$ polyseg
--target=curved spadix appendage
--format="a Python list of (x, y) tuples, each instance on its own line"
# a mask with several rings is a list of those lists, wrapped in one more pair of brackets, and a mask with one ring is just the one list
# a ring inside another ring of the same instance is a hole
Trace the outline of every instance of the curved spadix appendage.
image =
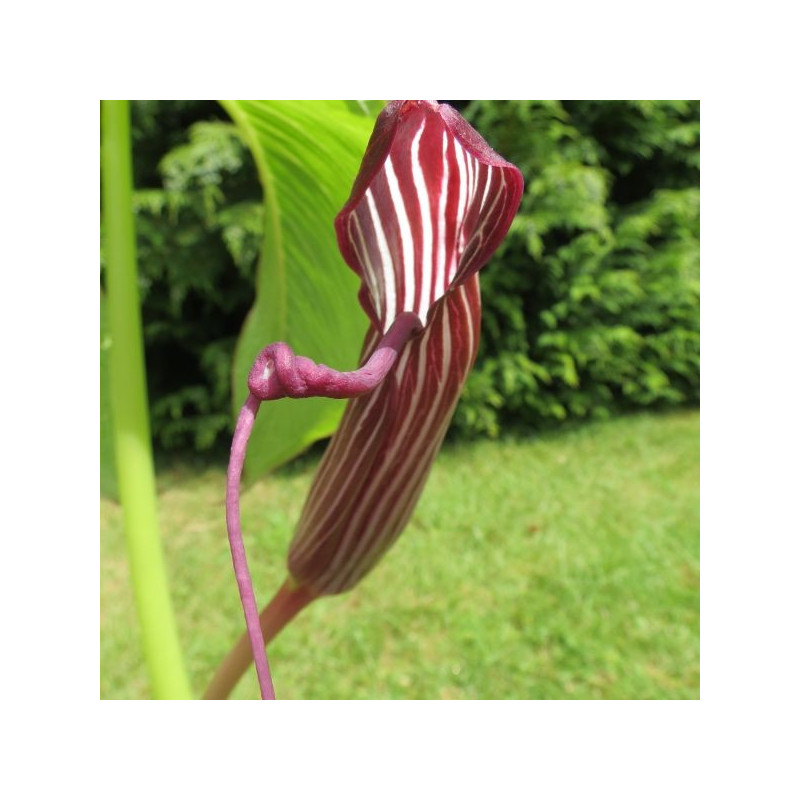
[(416, 314), (406, 312), (398, 315), (388, 331), (366, 362), (359, 369), (349, 372), (341, 372), (302, 356), (295, 355), (289, 346), (282, 342), (269, 345), (258, 356), (248, 378), (248, 387), (252, 395), (261, 400), (273, 400), (283, 398), (325, 397), (342, 399), (356, 397), (372, 390), (381, 382), (396, 361), (401, 350), (414, 332), (422, 329), (422, 323)]

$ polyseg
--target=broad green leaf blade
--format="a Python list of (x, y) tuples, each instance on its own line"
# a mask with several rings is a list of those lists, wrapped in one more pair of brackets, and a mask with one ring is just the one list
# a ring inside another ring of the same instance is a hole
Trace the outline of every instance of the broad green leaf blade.
[[(265, 211), (265, 236), (256, 282), (256, 302), (244, 325), (236, 350), (233, 374), (233, 394), (236, 414), (247, 396), (247, 375), (258, 352), (270, 342), (285, 341), (298, 353), (341, 370), (355, 369), (368, 321), (358, 302), (359, 279), (345, 264), (338, 251), (333, 221), (347, 199), (373, 127), (373, 119), (349, 110), (346, 101), (223, 101), (223, 106), (239, 126), (253, 152), (264, 191)], [(251, 479), (295, 456), (317, 440), (334, 432), (344, 411), (344, 401), (316, 398), (297, 402), (288, 399), (262, 405), (248, 448), (248, 474)]]
[(384, 100), (347, 100), (346, 103), (348, 108), (355, 113), (365, 115), (373, 119), (381, 112), (386, 104)]

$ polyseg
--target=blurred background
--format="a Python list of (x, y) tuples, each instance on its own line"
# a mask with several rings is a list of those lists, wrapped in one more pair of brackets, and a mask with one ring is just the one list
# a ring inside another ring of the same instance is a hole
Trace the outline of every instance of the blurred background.
[[(440, 458), (409, 529), (372, 575), (347, 596), (319, 601), (287, 628), (271, 649), (278, 695), (289, 698), (699, 698), (699, 101), (447, 101), (456, 107), (496, 150), (521, 169), (527, 183), (520, 211), (504, 244), (480, 276), (484, 309), (481, 348)], [(232, 396), (234, 353), (246, 317), (254, 303), (257, 268), (265, 232), (263, 191), (251, 150), (223, 107), (212, 101), (133, 101), (131, 107), (136, 235), (150, 418), (157, 468), (160, 522), (179, 634), (192, 685), (198, 694), (243, 627), (224, 531), (224, 472), (234, 419)], [(113, 410), (103, 389), (101, 429), (101, 697), (149, 697), (127, 567), (109, 424)], [(242, 501), (257, 592), (263, 603), (282, 580), (286, 547), (324, 442), (254, 483)], [(105, 387), (109, 341), (101, 271), (101, 378)], [(254, 678), (248, 675), (234, 696), (257, 697)]]

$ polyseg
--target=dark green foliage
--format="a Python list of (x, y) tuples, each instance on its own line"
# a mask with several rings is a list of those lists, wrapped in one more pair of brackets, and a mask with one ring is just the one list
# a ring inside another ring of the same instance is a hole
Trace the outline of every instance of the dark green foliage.
[(524, 171), (526, 190), (519, 214), (494, 263), (482, 273), (484, 312), (482, 348), (455, 418), (455, 433), (496, 435), (506, 425), (541, 428), (567, 419), (604, 417), (634, 408), (696, 404), (699, 400), (699, 103), (681, 101), (625, 102), (472, 101), (461, 110), (495, 148)]
[(250, 152), (223, 111), (215, 102), (147, 102), (133, 103), (134, 159), (137, 190), (134, 199), (137, 222), (138, 250), (152, 428), (157, 444), (163, 449), (206, 449), (225, 442), (231, 429), (231, 370), (234, 348), (244, 319), (254, 300), (253, 278), (262, 238), (262, 193)]
[[(527, 184), (520, 213), (493, 263), (482, 274), (484, 315), (481, 353), (458, 409), (453, 430), (456, 435), (495, 435), (506, 426), (541, 428), (574, 418), (604, 417), (633, 408), (697, 404), (699, 397), (699, 103), (687, 101), (466, 101), (454, 103), (497, 150), (523, 170)], [(227, 447), (231, 420), (231, 366), (235, 342), (254, 299), (253, 277), (262, 237), (262, 194), (252, 157), (220, 106), (210, 101), (147, 101), (132, 103), (137, 226), (146, 352), (153, 433), (160, 449)]]

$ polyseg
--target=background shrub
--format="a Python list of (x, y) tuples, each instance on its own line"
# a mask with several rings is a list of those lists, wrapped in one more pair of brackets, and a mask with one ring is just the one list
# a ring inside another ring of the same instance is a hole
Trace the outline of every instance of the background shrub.
[[(496, 435), (506, 427), (538, 429), (572, 419), (604, 417), (635, 408), (696, 404), (699, 400), (699, 102), (685, 101), (451, 101), (500, 153), (520, 167), (527, 183), (520, 213), (493, 264), (482, 273), (484, 316), (481, 351), (454, 420), (453, 436)], [(220, 106), (210, 101), (144, 101), (132, 103), (137, 227), (145, 342), (153, 432), (160, 450), (227, 448), (232, 427), (230, 372), (235, 342), (254, 297), (253, 277), (262, 236), (261, 190), (252, 157)]]
[(699, 401), (699, 103), (684, 101), (620, 102), (471, 101), (461, 111), (498, 151), (522, 168), (527, 184), (520, 212), (493, 266), (482, 274), (484, 317), (481, 352), (454, 421), (456, 433), (495, 435), (509, 425), (539, 428), (572, 418), (600, 418), (634, 408), (695, 404)]

